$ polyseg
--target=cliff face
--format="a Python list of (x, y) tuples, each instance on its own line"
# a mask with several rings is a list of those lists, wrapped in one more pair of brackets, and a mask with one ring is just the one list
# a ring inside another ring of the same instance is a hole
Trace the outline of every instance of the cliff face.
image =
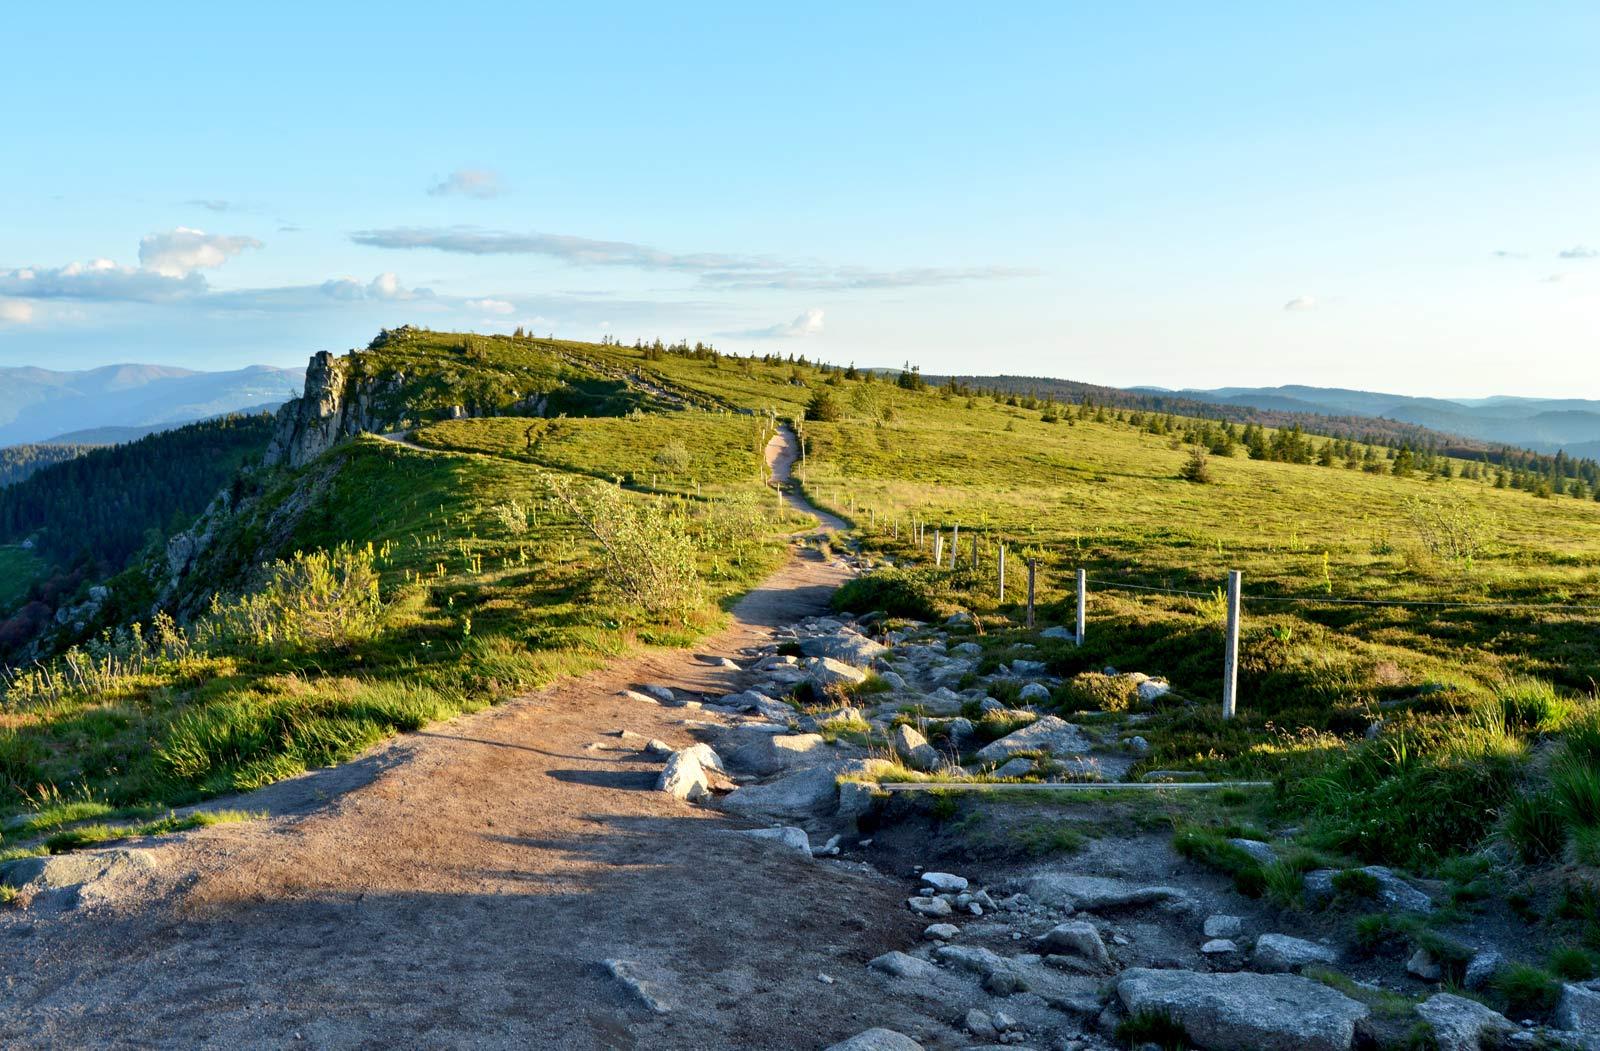
[(354, 375), (352, 357), (338, 358), (326, 351), (313, 355), (308, 366), (303, 395), (279, 408), (275, 431), (264, 457), (263, 466), (303, 467), (342, 439), (366, 432), (383, 432), (394, 430), (397, 422), (379, 418), (377, 406), (383, 396), (399, 390), (406, 380), (401, 372), (381, 381)]

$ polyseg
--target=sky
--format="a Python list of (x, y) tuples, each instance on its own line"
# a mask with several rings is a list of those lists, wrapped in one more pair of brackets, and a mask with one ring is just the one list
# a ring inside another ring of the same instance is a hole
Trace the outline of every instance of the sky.
[(11, 103), (0, 129), (0, 364), (74, 368), (133, 361), (211, 369), (302, 364), (313, 351), (362, 346), (384, 325), (675, 340), (938, 373), (1013, 373), (1176, 388), (1301, 383), (1441, 396), (1530, 395), (1600, 398), (1600, 12), (1596, 3), (842, 4), (459, 4), (152, 3), (14, 4), (7, 12), (0, 90)]

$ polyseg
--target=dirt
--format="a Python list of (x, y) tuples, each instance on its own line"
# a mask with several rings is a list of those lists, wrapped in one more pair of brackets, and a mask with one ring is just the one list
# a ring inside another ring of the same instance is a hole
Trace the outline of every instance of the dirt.
[[(903, 907), (904, 886), (857, 862), (817, 858), (727, 834), (741, 823), (653, 791), (659, 764), (606, 732), (625, 729), (677, 745), (690, 744), (694, 710), (647, 705), (617, 696), (622, 688), (652, 682), (694, 692), (727, 690), (731, 673), (695, 659), (701, 655), (734, 657), (769, 638), (771, 628), (819, 611), (849, 570), (799, 547), (788, 563), (736, 606), (730, 627), (694, 652), (653, 652), (490, 710), (404, 736), (347, 765), (301, 777), (227, 804), (271, 811), (269, 820), (207, 828), (149, 848), (149, 875), (104, 887), (74, 910), (12, 909), (0, 918), (0, 1043), (8, 1047), (219, 1047), (816, 1048), (874, 1025), (917, 1027), (927, 1020), (881, 998), (863, 964), (881, 952), (913, 943), (920, 927)], [(656, 1015), (604, 969), (607, 959), (627, 959), (653, 978), (670, 1011)], [(768, 453), (783, 480), (793, 436), (784, 434)]]

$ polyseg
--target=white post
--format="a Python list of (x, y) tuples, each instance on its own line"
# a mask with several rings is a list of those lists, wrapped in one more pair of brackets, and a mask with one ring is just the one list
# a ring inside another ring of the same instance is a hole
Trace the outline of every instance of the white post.
[(1228, 578), (1225, 664), (1223, 688), (1223, 719), (1232, 719), (1236, 713), (1239, 637), (1242, 582), (1242, 572), (1230, 570)]
[(1083, 645), (1085, 637), (1086, 617), (1086, 569), (1079, 568), (1076, 574), (1076, 624), (1075, 641), (1078, 646)]
[(936, 568), (942, 567), (943, 536), (941, 531), (936, 531), (934, 539), (934, 546), (935, 562)]
[(998, 566), (999, 602), (1003, 604), (1005, 600), (1006, 550), (1006, 545), (1003, 543), (999, 545), (998, 560)]

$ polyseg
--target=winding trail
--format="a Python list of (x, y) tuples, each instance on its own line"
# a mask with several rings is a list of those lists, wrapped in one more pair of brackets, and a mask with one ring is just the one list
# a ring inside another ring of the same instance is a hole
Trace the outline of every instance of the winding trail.
[[(676, 651), (647, 653), (507, 704), (396, 739), (350, 764), (284, 782), (231, 804), (270, 811), (271, 819), (202, 830), (144, 849), (155, 863), (150, 877), (123, 881), (102, 902), (54, 915), (14, 910), (0, 911), (0, 1046), (168, 1048), (817, 1048), (873, 1025), (895, 1025), (902, 1008), (882, 1000), (862, 965), (876, 954), (914, 941), (919, 927), (903, 907), (903, 887), (859, 863), (816, 860), (725, 833), (733, 821), (651, 790), (660, 766), (604, 732), (623, 728), (679, 746), (692, 742), (683, 709), (650, 706), (616, 696), (622, 687), (653, 681), (692, 691), (725, 690), (730, 673)], [(769, 639), (771, 628), (820, 611), (849, 571), (799, 547), (784, 566), (737, 604), (730, 627), (701, 646), (696, 654), (733, 657)], [(630, 959), (655, 974), (671, 1011), (655, 1015), (604, 971), (608, 958)], [(788, 480), (796, 439), (783, 431), (766, 451), (777, 481)], [(789, 502), (835, 528), (843, 525), (789, 492)]]

